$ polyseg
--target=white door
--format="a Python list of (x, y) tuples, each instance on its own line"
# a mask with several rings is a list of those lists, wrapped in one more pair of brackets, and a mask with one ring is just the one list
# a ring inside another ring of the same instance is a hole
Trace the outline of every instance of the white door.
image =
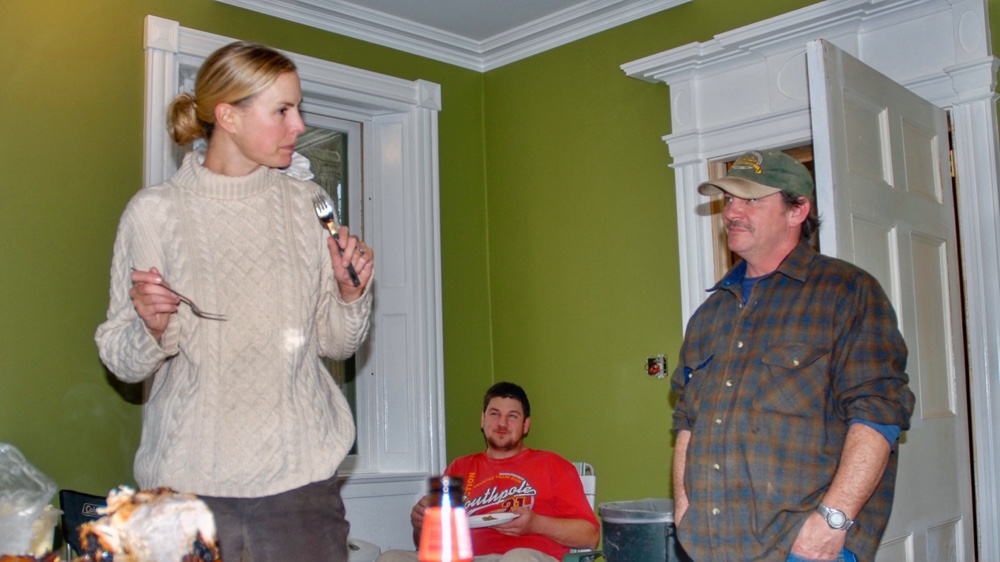
[(917, 398), (911, 429), (903, 435), (898, 449), (899, 463), (894, 508), (876, 561), (970, 561), (975, 559), (972, 496), (972, 473), (967, 410), (965, 348), (962, 330), (956, 220), (950, 171), (947, 120), (945, 112), (825, 41), (814, 41), (808, 45), (807, 54), (817, 185), (817, 205), (824, 220), (819, 244), (824, 252), (855, 263), (872, 273), (881, 283), (895, 307), (909, 351), (908, 371), (911, 387)]

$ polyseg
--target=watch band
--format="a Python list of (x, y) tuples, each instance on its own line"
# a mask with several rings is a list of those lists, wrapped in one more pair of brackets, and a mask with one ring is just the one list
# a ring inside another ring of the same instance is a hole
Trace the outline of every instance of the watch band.
[(845, 513), (837, 509), (825, 505), (821, 503), (817, 508), (817, 511), (822, 515), (829, 526), (836, 530), (847, 530), (853, 525), (854, 521), (848, 517)]

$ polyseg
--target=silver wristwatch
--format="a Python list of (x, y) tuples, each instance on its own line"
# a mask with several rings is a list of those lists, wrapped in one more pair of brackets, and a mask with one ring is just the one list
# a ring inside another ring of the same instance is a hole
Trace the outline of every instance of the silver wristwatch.
[(829, 526), (834, 529), (846, 531), (853, 525), (854, 521), (848, 517), (845, 513), (837, 509), (829, 507), (820, 503), (817, 510), (824, 518)]

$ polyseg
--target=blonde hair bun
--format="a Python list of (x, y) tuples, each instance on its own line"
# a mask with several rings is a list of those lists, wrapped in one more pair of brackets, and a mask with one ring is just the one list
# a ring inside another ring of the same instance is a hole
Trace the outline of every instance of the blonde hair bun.
[(210, 140), (215, 124), (215, 107), (222, 102), (238, 106), (247, 104), (259, 93), (268, 87), (282, 74), (296, 71), (296, 65), (286, 56), (267, 46), (248, 42), (234, 42), (220, 48), (207, 57), (198, 72), (193, 93), (181, 93), (170, 104), (167, 114), (168, 131), (175, 142), (180, 145), (188, 145), (199, 139)]

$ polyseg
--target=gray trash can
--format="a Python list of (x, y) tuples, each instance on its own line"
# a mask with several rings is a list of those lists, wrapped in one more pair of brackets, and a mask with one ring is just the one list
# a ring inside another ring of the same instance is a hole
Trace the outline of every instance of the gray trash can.
[(602, 520), (603, 546), (603, 554), (607, 562), (685, 562), (689, 560), (679, 547), (675, 538), (673, 516), (673, 499), (650, 498), (641, 500), (600, 503), (599, 514)]

